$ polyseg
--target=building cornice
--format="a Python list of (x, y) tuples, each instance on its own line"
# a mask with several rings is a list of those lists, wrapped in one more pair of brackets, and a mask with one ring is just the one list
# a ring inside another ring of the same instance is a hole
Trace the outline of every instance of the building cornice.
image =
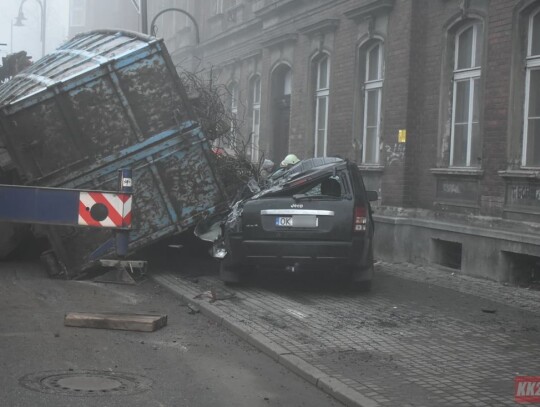
[(291, 42), (296, 42), (298, 38), (298, 35), (294, 33), (288, 33), (286, 34), (282, 34), (269, 39), (267, 39), (261, 42), (261, 46), (266, 48), (286, 43)]
[(304, 0), (280, 0), (269, 3), (265, 0), (256, 0), (253, 5), (253, 10), (255, 15), (262, 18), (267, 17), (272, 14), (284, 12), (296, 7), (301, 6), (304, 2)]
[(299, 33), (307, 35), (318, 32), (326, 32), (335, 30), (339, 24), (339, 19), (325, 19), (301, 28), (298, 31)]
[(244, 24), (235, 28), (236, 29), (226, 31), (217, 36), (208, 39), (204, 42), (199, 45), (199, 49), (204, 50), (208, 48), (213, 47), (222, 42), (227, 40), (232, 37), (238, 36), (241, 32), (247, 31), (254, 30), (258, 32), (262, 29), (262, 21), (258, 19), (254, 19), (256, 20), (251, 20)]
[(385, 13), (389, 13), (394, 6), (395, 0), (372, 0), (367, 3), (355, 8), (345, 12), (344, 15), (348, 18), (355, 20), (359, 20), (375, 15)]

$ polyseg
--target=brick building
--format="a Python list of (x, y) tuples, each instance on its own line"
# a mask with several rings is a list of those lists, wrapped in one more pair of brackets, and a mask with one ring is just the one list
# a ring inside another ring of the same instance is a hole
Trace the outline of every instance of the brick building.
[(357, 162), (370, 189), (378, 190), (380, 199), (376, 208), (376, 254), (379, 259), (435, 264), (468, 274), (503, 281), (528, 281), (540, 278), (540, 0), (219, 0), (185, 1), (199, 24), (200, 44), (193, 42), (193, 26), (188, 22), (182, 27), (186, 41), (170, 51), (182, 69), (209, 68), (219, 72), (218, 80), (229, 87), (231, 109), (243, 122), (242, 134), (252, 134), (254, 159), (264, 155), (278, 161), (289, 151), (303, 158), (324, 155), (339, 155)]

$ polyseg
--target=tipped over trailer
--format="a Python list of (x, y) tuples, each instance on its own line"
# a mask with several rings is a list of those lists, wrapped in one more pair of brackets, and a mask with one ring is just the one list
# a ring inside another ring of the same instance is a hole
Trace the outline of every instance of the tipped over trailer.
[[(15, 167), (20, 183), (32, 186), (92, 190), (116, 190), (118, 170), (127, 168), (133, 171), (133, 219), (127, 252), (131, 253), (160, 239), (183, 232), (203, 218), (220, 210), (228, 201), (214, 170), (210, 145), (203, 132), (195, 121), (187, 94), (162, 40), (136, 33), (112, 30), (100, 30), (78, 35), (54, 52), (44, 57), (0, 87), (0, 140), (9, 155), (9, 166)], [(114, 250), (108, 231), (67, 226), (39, 226), (40, 231), (46, 235), (54, 252), (70, 278), (79, 277), (98, 260), (110, 255)]]

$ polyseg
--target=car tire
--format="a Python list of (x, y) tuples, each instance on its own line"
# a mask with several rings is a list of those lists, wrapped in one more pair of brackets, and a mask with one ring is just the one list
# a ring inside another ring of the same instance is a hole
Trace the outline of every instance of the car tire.
[(232, 266), (226, 257), (220, 262), (219, 271), (219, 276), (221, 280), (224, 284), (229, 285), (236, 285), (242, 283), (242, 272), (241, 267), (237, 266)]
[(372, 279), (374, 272), (374, 266), (373, 253), (371, 247), (365, 266), (352, 269), (350, 273), (350, 279), (352, 286), (356, 292), (367, 292), (371, 291), (372, 285)]

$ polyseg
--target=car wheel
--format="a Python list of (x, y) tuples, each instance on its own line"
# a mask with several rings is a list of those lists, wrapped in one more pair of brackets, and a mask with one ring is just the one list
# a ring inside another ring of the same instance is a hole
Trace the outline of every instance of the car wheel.
[(372, 279), (374, 272), (374, 265), (373, 254), (371, 250), (369, 256), (364, 267), (360, 267), (354, 268), (350, 271), (350, 280), (352, 285), (356, 291), (361, 292), (369, 292), (372, 287)]
[(222, 281), (227, 285), (231, 285), (238, 284), (242, 282), (242, 270), (240, 266), (232, 266), (226, 257), (220, 263), (219, 272), (219, 276)]

